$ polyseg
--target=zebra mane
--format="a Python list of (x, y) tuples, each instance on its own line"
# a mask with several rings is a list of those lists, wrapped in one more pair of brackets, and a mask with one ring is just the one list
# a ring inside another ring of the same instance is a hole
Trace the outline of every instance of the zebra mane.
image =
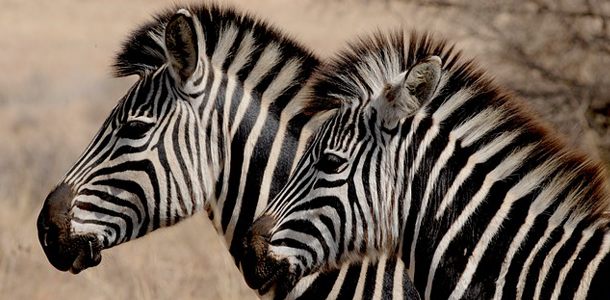
[(460, 61), (461, 51), (455, 51), (454, 46), (449, 46), (445, 40), (436, 40), (428, 33), (420, 34), (412, 32), (409, 39), (409, 45), (405, 43), (405, 31), (400, 29), (389, 33), (383, 33), (379, 31), (370, 36), (362, 37), (352, 43), (325, 66), (317, 76), (314, 86), (315, 96), (309, 102), (305, 110), (311, 112), (325, 111), (340, 107), (342, 101), (357, 98), (363, 98), (379, 90), (402, 72), (408, 70), (419, 61), (432, 55), (438, 55), (443, 61), (443, 69), (454, 73), (454, 78), (472, 81), (481, 81), (485, 79), (484, 73), (475, 68), (472, 60), (463, 62)]
[[(252, 15), (239, 13), (232, 8), (214, 4), (209, 5), (200, 5), (188, 7), (198, 18), (202, 25), (206, 47), (206, 54), (211, 57), (222, 34), (230, 28), (236, 29), (239, 35), (237, 40), (245, 33), (251, 33), (256, 43), (253, 47), (252, 55), (256, 55), (270, 43), (278, 44), (283, 56), (294, 57), (299, 57), (303, 64), (309, 64), (313, 67), (318, 66), (318, 60), (314, 55), (284, 33)], [(167, 62), (164, 47), (164, 34), (165, 28), (170, 19), (180, 7), (176, 6), (175, 8), (166, 10), (153, 16), (152, 20), (141, 26), (132, 33), (123, 44), (122, 49), (118, 53), (113, 64), (113, 73), (118, 77), (146, 74), (155, 70)], [(227, 57), (229, 61), (235, 55), (236, 49), (231, 49)]]
[[(565, 189), (564, 203), (569, 211), (588, 218), (607, 217), (610, 212), (610, 195), (607, 178), (600, 164), (572, 149), (556, 134), (533, 113), (527, 109), (528, 105), (496, 85), (490, 76), (476, 66), (473, 60), (461, 60), (461, 51), (456, 51), (454, 45), (448, 45), (445, 40), (435, 40), (431, 34), (405, 33), (402, 29), (387, 34), (379, 32), (358, 40), (326, 64), (316, 76), (313, 95), (304, 108), (305, 113), (316, 113), (340, 108), (344, 104), (349, 105), (353, 99), (366, 99), (381, 89), (402, 72), (407, 71), (419, 61), (433, 55), (439, 56), (443, 63), (443, 69), (448, 78), (442, 87), (445, 91), (431, 105), (437, 108), (459, 90), (469, 90), (477, 103), (466, 107), (472, 111), (466, 111), (456, 118), (464, 120), (471, 114), (482, 111), (486, 107), (496, 108), (505, 119), (510, 120), (506, 130), (512, 130), (523, 132), (523, 140), (536, 142), (535, 150), (531, 153), (532, 157), (550, 162), (548, 173), (563, 177), (563, 181), (557, 184), (557, 188)], [(405, 36), (409, 36), (408, 45)]]

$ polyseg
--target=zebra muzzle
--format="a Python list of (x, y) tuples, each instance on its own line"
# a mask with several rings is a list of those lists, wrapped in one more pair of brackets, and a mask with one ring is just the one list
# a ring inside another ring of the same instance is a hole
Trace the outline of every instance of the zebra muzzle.
[(78, 274), (84, 269), (98, 265), (101, 261), (101, 254), (102, 246), (97, 237), (91, 234), (81, 235), (71, 235), (68, 233), (62, 232), (52, 226), (39, 228), (39, 236), (42, 247), (50, 263), (56, 268), (61, 271), (68, 271), (73, 274)]
[(49, 194), (38, 217), (37, 223), (38, 231), (38, 237), (45, 254), (52, 265), (60, 271), (67, 271), (76, 274), (87, 268), (95, 266), (99, 264), (101, 260), (101, 251), (103, 246), (100, 240), (93, 234), (75, 234), (71, 232), (70, 225), (70, 217), (68, 212), (73, 195), (69, 186), (65, 184), (61, 184)]
[(290, 268), (289, 261), (278, 259), (269, 251), (271, 230), (275, 224), (275, 220), (270, 216), (263, 216), (254, 223), (246, 235), (243, 244), (243, 258), (241, 262), (242, 271), (247, 284), (252, 288), (257, 290), (262, 295), (266, 294), (273, 289), (277, 299), (277, 294), (283, 294), (290, 290), (294, 285), (295, 281), (291, 279)]

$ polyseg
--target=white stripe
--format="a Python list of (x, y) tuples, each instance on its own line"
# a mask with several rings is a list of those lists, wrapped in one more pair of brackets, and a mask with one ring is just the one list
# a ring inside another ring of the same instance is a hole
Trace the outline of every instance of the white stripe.
[(362, 262), (362, 266), (361, 271), (359, 275), (358, 282), (356, 287), (354, 296), (353, 300), (362, 300), (363, 296), (364, 286), (366, 278), (366, 276), (370, 261), (369, 262), (369, 257), (365, 257), (363, 261)]
[[(340, 271), (331, 291), (327, 297), (325, 298), (328, 300), (333, 300), (338, 299), (339, 293), (340, 293), (344, 283), (347, 272), (349, 269), (351, 265), (347, 263), (344, 263)], [(299, 284), (300, 282), (302, 280), (299, 280)]]
[[(228, 70), (227, 75), (230, 79), (237, 80), (237, 74), (243, 67), (246, 64), (251, 61), (251, 55), (254, 50), (254, 39), (252, 36), (252, 32), (249, 32), (244, 35), (241, 41), (235, 57)], [(235, 116), (235, 118), (231, 125), (230, 134), (232, 139), (238, 127), (241, 123), (247, 108), (250, 104), (252, 97), (252, 86), (256, 84), (260, 81), (260, 78), (251, 78), (247, 85), (244, 81), (243, 87), (243, 95), (239, 103)], [(225, 104), (227, 111), (233, 103), (228, 101)], [(224, 113), (228, 117), (228, 111)]]
[[(165, 134), (163, 143), (162, 147), (163, 147), (166, 153), (167, 164), (169, 168), (169, 173), (175, 176), (178, 174), (182, 174), (182, 170), (181, 163), (177, 159), (177, 155), (174, 150), (174, 139), (173, 130), (176, 125), (177, 117), (173, 117), (169, 120), (168, 129), (169, 134)], [(186, 194), (189, 190), (187, 186), (185, 181), (180, 178), (176, 181), (178, 185), (176, 188), (183, 199), (190, 199), (190, 195)], [(168, 198), (161, 198), (161, 203), (160, 208), (156, 209), (165, 208), (167, 203), (170, 199), (179, 199), (173, 195)], [(177, 209), (172, 211), (175, 213), (179, 209)], [(159, 219), (163, 221), (163, 216)], [(173, 201), (174, 203), (179, 201)], [(179, 108), (176, 110), (179, 111)], [(173, 115), (177, 116), (177, 114)]]
[(238, 34), (239, 29), (231, 26), (232, 27), (225, 27), (221, 29), (218, 35), (218, 40), (215, 48), (212, 55), (211, 61), (214, 66), (218, 68), (222, 68), (226, 58)]
[(488, 108), (470, 119), (458, 128), (454, 130), (456, 135), (462, 140), (462, 147), (468, 147), (480, 139), (486, 134), (506, 122), (509, 118), (509, 114), (498, 108)]
[(403, 284), (404, 278), (403, 280), (404, 272), (404, 264), (402, 260), (400, 259), (395, 260), (396, 265), (393, 280), (394, 284), (393, 285), (393, 290), (392, 294), (394, 300), (403, 300), (403, 295), (405, 294)]
[[(253, 90), (258, 84), (269, 72), (277, 63), (281, 57), (281, 53), (278, 45), (274, 44), (271, 44), (264, 49), (252, 70), (246, 79), (243, 84), (244, 90), (244, 97), (238, 107), (230, 132), (232, 138), (233, 138), (238, 127), (241, 123), (245, 113), (250, 104)], [(265, 97), (261, 97), (261, 102), (265, 101)]]
[(375, 300), (380, 300), (383, 298), (381, 298), (383, 294), (383, 287), (384, 277), (387, 259), (387, 255), (383, 255), (378, 262), (377, 267), (376, 277), (374, 291), (372, 299)]
[(598, 268), (602, 260), (607, 257), (610, 252), (610, 234), (605, 234), (598, 254), (595, 257), (588, 265), (581, 280), (581, 282), (575, 294), (575, 299), (586, 299), (590, 288), (591, 282), (596, 273), (600, 271)]
[(561, 210), (558, 208), (551, 217), (548, 222), (548, 226), (542, 236), (536, 244), (525, 261), (521, 270), (517, 284), (517, 290), (516, 295), (517, 299), (521, 299), (523, 294), (528, 275), (530, 271), (529, 270), (534, 259), (538, 254), (538, 253), (546, 243), (550, 237), (552, 232), (560, 225), (563, 219), (564, 215), (558, 212)]
[[(320, 258), (324, 255), (321, 241), (308, 234), (290, 229), (285, 229), (280, 231), (273, 233), (273, 241), (275, 241), (286, 238), (304, 242), (314, 251), (318, 258)], [(310, 253), (304, 249), (292, 247), (270, 245), (269, 252), (274, 254), (276, 257), (295, 258), (300, 255), (305, 257), (306, 261), (311, 262), (313, 259), (311, 253)], [(306, 267), (312, 267), (310, 262)]]
[(433, 120), (435, 124), (439, 124), (446, 119), (468, 100), (472, 98), (473, 93), (468, 86), (464, 88), (464, 89), (460, 90), (448, 99), (436, 110), (432, 116)]
[(251, 55), (254, 50), (254, 39), (252, 35), (252, 31), (247, 31), (241, 38), (239, 46), (233, 59), (227, 71), (227, 76), (236, 76), (237, 72), (239, 72), (243, 67), (245, 65), (251, 60)]
[[(520, 299), (524, 291), (525, 284), (530, 271), (528, 271), (534, 259), (542, 247), (543, 247), (553, 231), (567, 218), (571, 218), (567, 222), (570, 223), (578, 218), (572, 216), (572, 212), (571, 208), (578, 198), (581, 197), (581, 189), (575, 187), (570, 192), (555, 211), (548, 221), (548, 227), (542, 237), (535, 246), (530, 254), (527, 258), (521, 271), (517, 285), (517, 298)], [(544, 201), (552, 202), (557, 199), (551, 198), (540, 198)], [(565, 181), (559, 183), (570, 183), (571, 179), (564, 178)], [(556, 176), (558, 177), (569, 176), (563, 173), (560, 173)], [(562, 188), (557, 190), (563, 190)], [(581, 219), (584, 216), (580, 216)]]

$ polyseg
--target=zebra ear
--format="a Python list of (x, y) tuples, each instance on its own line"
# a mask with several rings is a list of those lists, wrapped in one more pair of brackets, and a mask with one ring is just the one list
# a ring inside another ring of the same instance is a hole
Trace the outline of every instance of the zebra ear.
[(182, 83), (186, 83), (194, 74), (197, 69), (199, 60), (200, 44), (202, 37), (200, 31), (200, 24), (196, 17), (188, 9), (180, 9), (170, 20), (165, 30), (165, 44), (167, 51), (167, 55), (173, 75), (178, 76)]
[(422, 61), (417, 63), (409, 72), (405, 81), (405, 86), (411, 95), (418, 99), (421, 104), (428, 101), (432, 97), (438, 86), (440, 80), (442, 64), (440, 57), (436, 56), (432, 56)]
[(384, 118), (389, 119), (385, 121), (397, 121), (405, 117), (412, 115), (425, 103), (430, 100), (438, 87), (442, 71), (442, 60), (437, 56), (432, 56), (419, 62), (408, 71), (400, 74), (390, 83), (385, 86), (383, 92), (383, 97), (387, 102), (386, 113)]

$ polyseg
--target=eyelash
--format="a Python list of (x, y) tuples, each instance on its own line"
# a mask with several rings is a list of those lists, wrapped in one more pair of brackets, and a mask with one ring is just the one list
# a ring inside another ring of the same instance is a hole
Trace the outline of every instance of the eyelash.
[(124, 138), (137, 139), (143, 137), (149, 130), (152, 127), (153, 123), (148, 123), (141, 121), (134, 120), (136, 121), (128, 121), (127, 123), (123, 124), (121, 128), (119, 129), (118, 136)]
[(347, 159), (341, 157), (335, 154), (329, 153), (324, 153), (318, 160), (316, 164), (316, 168), (321, 171), (328, 174), (336, 174), (340, 172), (341, 167), (347, 163)]

